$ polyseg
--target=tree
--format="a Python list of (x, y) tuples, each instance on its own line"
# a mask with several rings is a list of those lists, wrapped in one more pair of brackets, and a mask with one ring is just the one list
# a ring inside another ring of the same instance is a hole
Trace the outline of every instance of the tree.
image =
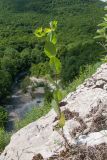
[(38, 64), (32, 64), (32, 66), (30, 70), (31, 71), (31, 75), (34, 76), (38, 77), (42, 76), (46, 76), (45, 75), (50, 73), (50, 67), (48, 63), (49, 62), (42, 63), (42, 62)]
[(0, 108), (0, 129), (2, 126), (3, 128), (6, 123), (8, 119), (8, 113), (1, 105)]
[(15, 76), (17, 72), (17, 69), (16, 60), (11, 58), (12, 57), (4, 56), (1, 60), (1, 69), (7, 72), (8, 72), (13, 76)]
[(26, 48), (28, 49), (24, 49), (21, 53), (20, 55), (21, 61), (21, 65), (23, 69), (25, 69), (29, 67), (30, 67), (31, 63), (31, 54), (30, 49)]
[(38, 49), (40, 48), (35, 47), (32, 51), (31, 53), (31, 57), (32, 63), (33, 63), (37, 64), (41, 62), (45, 62), (46, 61), (46, 57), (43, 52), (43, 50)]
[(12, 81), (11, 75), (6, 71), (2, 70), (0, 70), (0, 99), (6, 97), (9, 93)]
[[(107, 14), (105, 14), (103, 22), (98, 25), (99, 29), (97, 31), (97, 36), (94, 37), (95, 39), (99, 39), (99, 42), (98, 42), (105, 50), (107, 53)], [(107, 11), (107, 6), (103, 9), (106, 11)], [(106, 56), (104, 60), (106, 60), (107, 62), (107, 58)]]

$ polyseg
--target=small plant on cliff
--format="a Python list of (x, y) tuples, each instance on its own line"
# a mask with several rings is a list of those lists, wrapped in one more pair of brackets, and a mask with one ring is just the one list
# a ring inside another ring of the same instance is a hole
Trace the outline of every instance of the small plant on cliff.
[(57, 25), (57, 21), (52, 21), (51, 20), (50, 25), (48, 28), (44, 28), (44, 30), (42, 27), (37, 29), (35, 32), (36, 37), (41, 38), (45, 40), (44, 51), (45, 55), (49, 58), (49, 63), (51, 71), (51, 73), (52, 74), (48, 75), (48, 78), (55, 88), (53, 92), (53, 97), (54, 97), (51, 104), (52, 106), (55, 110), (57, 114), (58, 119), (58, 123), (56, 127), (54, 128), (57, 129), (62, 128), (62, 130), (65, 124), (65, 116), (63, 112), (61, 111), (60, 106), (59, 104), (63, 97), (63, 93), (61, 85), (59, 83), (60, 75), (62, 66), (60, 60), (57, 55), (57, 50), (56, 46), (57, 42), (57, 37), (56, 33)]

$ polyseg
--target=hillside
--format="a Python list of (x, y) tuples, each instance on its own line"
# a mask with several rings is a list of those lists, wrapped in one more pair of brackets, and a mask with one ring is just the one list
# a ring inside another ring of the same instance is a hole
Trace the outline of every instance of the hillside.
[[(16, 159), (25, 160), (65, 160), (83, 160), (87, 159), (94, 160), (107, 160), (107, 64), (103, 64), (92, 77), (85, 81), (83, 84), (79, 86), (75, 92), (69, 93), (63, 102), (66, 102), (66, 105), (61, 107), (61, 110), (65, 112), (66, 122), (63, 129), (64, 135), (63, 137), (60, 130), (54, 129), (57, 123), (57, 115), (53, 108), (46, 116), (42, 117), (36, 121), (23, 128), (16, 133), (12, 136), (10, 144), (6, 148), (0, 157), (0, 160), (13, 160), (11, 159), (18, 160)], [(69, 147), (65, 144), (65, 136), (68, 141)]]
[(24, 70), (33, 72), (34, 68), (35, 67), (31, 68), (32, 64), (38, 64), (41, 62), (46, 62), (47, 60), (44, 55), (42, 46), (43, 42), (39, 43), (33, 34), (35, 29), (39, 26), (43, 25), (44, 26), (48, 24), (50, 20), (54, 19), (58, 20), (58, 25), (59, 23), (58, 30), (58, 53), (62, 62), (63, 66), (61, 75), (64, 82), (72, 81), (79, 72), (80, 68), (84, 68), (88, 64), (94, 64), (100, 61), (101, 53), (102, 48), (92, 39), (96, 32), (97, 26), (102, 20), (101, 18), (104, 14), (103, 7), (104, 7), (104, 3), (100, 1), (96, 0), (74, 0), (76, 1), (70, 0), (63, 0), (59, 1), (55, 0), (54, 1), (48, 0), (16, 0), (1, 0), (0, 3), (0, 74), (0, 89), (1, 87), (0, 96), (1, 98), (6, 97), (10, 91), (10, 87), (16, 75), (20, 72)]
[[(98, 142), (92, 141), (93, 146), (86, 146), (85, 143), (94, 136), (100, 137), (102, 133), (106, 132), (106, 123), (102, 122), (106, 120), (106, 98), (107, 82), (106, 78), (107, 74), (107, 64), (103, 64), (95, 75), (91, 76), (101, 64), (102, 64), (106, 54), (106, 43), (103, 47), (103, 38), (107, 40), (106, 31), (106, 14), (104, 19), (105, 23), (101, 24), (105, 13), (104, 7), (105, 3), (99, 0), (18, 0), (0, 0), (0, 153), (4, 153), (0, 156), (0, 160), (7, 159), (7, 158), (14, 159), (39, 160), (33, 155), (40, 153), (39, 157), (51, 157), (53, 160), (53, 155), (57, 150), (58, 152), (56, 160), (65, 157), (61, 154), (65, 153), (63, 149), (60, 145), (64, 144), (62, 139), (67, 140), (69, 137), (70, 142), (66, 143), (67, 147), (68, 156), (72, 155), (74, 151), (77, 152), (75, 160), (80, 159), (78, 152), (78, 148), (81, 153), (84, 152), (84, 158), (86, 158), (86, 153), (87, 149), (91, 152), (90, 147), (95, 148), (95, 152), (93, 152), (91, 159), (94, 160), (97, 152), (103, 156), (107, 157), (105, 154), (107, 145), (101, 143), (106, 142), (105, 138)], [(34, 30), (41, 26), (44, 28), (48, 26), (50, 22), (50, 30), (44, 29), (46, 37), (40, 40), (38, 30)], [(60, 127), (64, 130), (63, 138), (57, 132)], [(94, 38), (97, 30), (99, 32), (100, 40)], [(52, 105), (58, 111), (58, 117), (52, 108), (51, 110)], [(70, 94), (64, 99), (64, 103), (60, 102), (70, 91)], [(104, 155), (98, 150), (104, 147)], [(19, 130), (19, 132), (12, 136), (10, 144), (9, 143), (11, 135)], [(77, 144), (82, 144), (79, 149)], [(83, 83), (83, 80), (92, 77), (87, 80)], [(96, 30), (102, 26), (103, 28)], [(59, 123), (56, 122), (59, 118)], [(97, 27), (99, 23), (101, 26)], [(5, 148), (8, 143), (9, 146)], [(71, 145), (69, 151), (69, 144)], [(82, 85), (77, 88), (81, 83)], [(98, 122), (97, 127), (95, 124)], [(60, 148), (62, 152), (60, 154)], [(56, 39), (58, 39), (56, 44)]]
[[(0, 5), (1, 7), (0, 14), (3, 22), (7, 23), (7, 27), (6, 25), (4, 29), (10, 29), (11, 31), (15, 31), (10, 33), (12, 34), (17, 33), (24, 26), (22, 34), (22, 37), (27, 34), (27, 30), (29, 27), (29, 32), (33, 32), (34, 29), (39, 25), (43, 24), (43, 25), (47, 24), (50, 20), (51, 19), (56, 19), (59, 21), (60, 33), (61, 31), (60, 36), (59, 38), (64, 40), (64, 44), (66, 42), (67, 44), (71, 42), (71, 43), (77, 40), (80, 40), (80, 38), (83, 38), (83, 40), (87, 38), (92, 38), (92, 37), (96, 30), (96, 26), (101, 19), (100, 17), (103, 16), (103, 10), (104, 4), (101, 2), (97, 0), (85, 0), (87, 1), (81, 0), (74, 0), (76, 1), (70, 0), (62, 0), (58, 1), (46, 0), (47, 1), (39, 0), (41, 1), (34, 0), (28, 1), (30, 0), (9, 0), (5, 1), (1, 0)], [(13, 36), (9, 34), (8, 33), (7, 37)], [(13, 27), (11, 28), (12, 24), (14, 24), (14, 28)], [(11, 46), (11, 42), (7, 42), (10, 44)], [(9, 30), (5, 30), (6, 32)], [(66, 35), (63, 34), (66, 33)]]

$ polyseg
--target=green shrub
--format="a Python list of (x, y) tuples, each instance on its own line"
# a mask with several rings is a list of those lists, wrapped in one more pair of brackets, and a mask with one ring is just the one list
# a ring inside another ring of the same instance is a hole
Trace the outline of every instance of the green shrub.
[(12, 78), (10, 74), (6, 71), (2, 70), (0, 70), (0, 99), (4, 100), (2, 99), (4, 99), (9, 95), (12, 82)]
[(79, 76), (77, 76), (71, 84), (70, 83), (66, 90), (67, 92), (68, 93), (72, 91), (72, 92), (75, 91), (78, 86), (83, 83), (85, 79), (89, 78), (91, 75), (95, 73), (98, 67), (100, 67), (101, 63), (101, 62), (94, 64), (85, 66), (85, 69), (81, 69), (80, 72)]
[(24, 79), (21, 83), (21, 88), (24, 93), (28, 92), (27, 91), (27, 88), (30, 84), (30, 80), (28, 76), (24, 78)]
[(66, 82), (70, 82), (68, 81), (72, 82), (76, 76), (77, 77), (79, 74), (80, 69), (81, 67), (83, 68), (86, 64), (86, 66), (92, 64), (94, 64), (100, 61), (105, 54), (104, 52), (102, 55), (101, 51), (102, 53), (102, 48), (96, 43), (97, 42), (92, 40), (87, 42), (81, 43), (76, 43), (75, 46), (71, 47), (70, 45), (69, 49), (65, 52), (61, 54), (60, 58), (61, 58), (62, 65), (62, 69), (61, 76), (63, 81)]
[(0, 108), (0, 127), (4, 127), (4, 126), (8, 119), (8, 113), (1, 105)]
[(10, 140), (10, 134), (6, 133), (4, 129), (2, 128), (0, 128), (0, 151), (1, 153), (4, 149), (7, 144), (8, 146), (8, 144)]
[(48, 72), (49, 74), (50, 68), (48, 62), (42, 63), (42, 62), (38, 64), (32, 64), (32, 66), (30, 70), (32, 76), (34, 76), (38, 77), (46, 75)]

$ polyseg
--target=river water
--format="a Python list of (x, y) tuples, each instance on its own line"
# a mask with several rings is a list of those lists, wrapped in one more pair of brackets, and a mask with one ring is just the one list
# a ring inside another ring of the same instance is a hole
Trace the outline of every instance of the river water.
[(25, 94), (24, 94), (20, 88), (20, 78), (21, 78), (26, 75), (21, 73), (21, 77), (20, 75), (17, 76), (15, 81), (12, 87), (12, 92), (11, 96), (7, 102), (7, 104), (5, 104), (6, 108), (7, 112), (8, 110), (9, 115), (9, 119), (6, 125), (6, 130), (9, 132), (13, 130), (14, 126), (14, 122), (23, 118), (26, 114), (28, 112), (31, 110), (32, 110), (32, 108), (41, 106), (42, 104), (43, 106), (44, 100), (44, 88), (42, 87), (38, 87), (35, 92), (34, 95), (33, 100), (30, 93), (29, 92)]

